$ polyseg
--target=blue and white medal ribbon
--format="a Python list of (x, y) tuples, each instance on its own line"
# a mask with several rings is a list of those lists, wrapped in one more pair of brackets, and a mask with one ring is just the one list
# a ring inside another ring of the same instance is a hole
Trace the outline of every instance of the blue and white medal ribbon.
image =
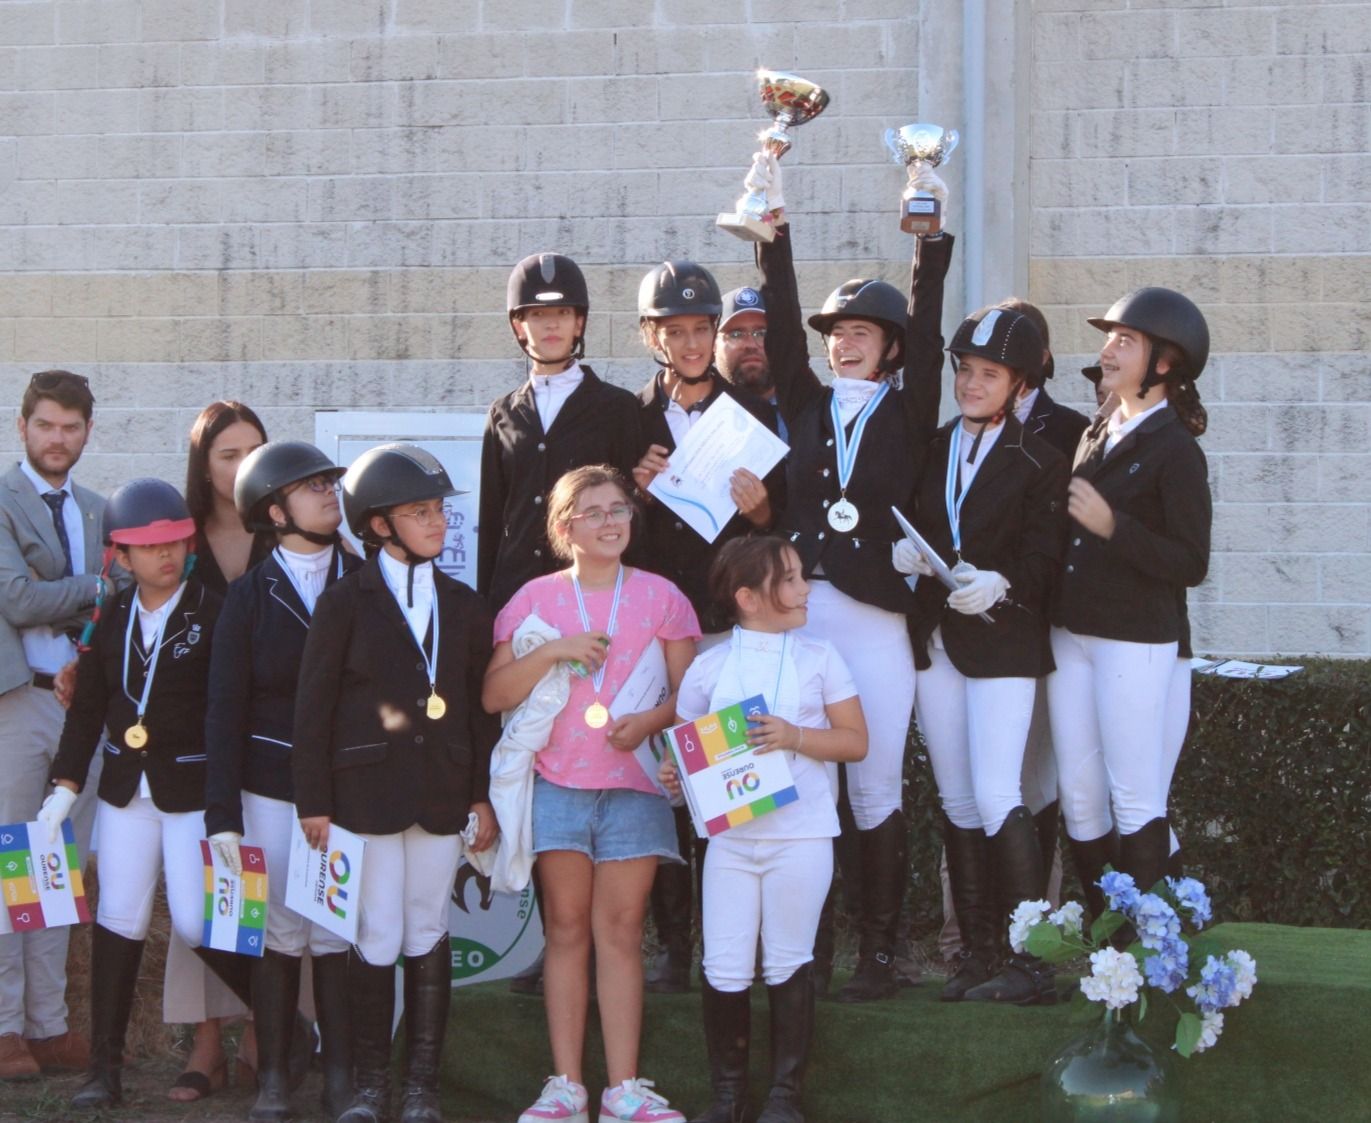
[[(163, 615), (153, 640), (150, 660), (146, 666), (144, 687), (140, 698), (135, 700), (128, 690), (128, 669), (131, 661), (133, 630), (139, 620), (140, 603), (136, 590), (130, 604), (129, 621), (126, 629), (122, 686), (126, 697), (136, 705), (136, 723), (125, 730), (123, 739), (127, 747), (137, 750), (144, 748), (149, 740), (144, 721), (165, 631), (171, 610)], [(185, 587), (184, 581), (169, 600), (172, 605), (178, 604)]]
[[(585, 710), (583, 717), (589, 727), (599, 729), (609, 722), (609, 711), (601, 702), (599, 697), (605, 677), (607, 660), (591, 676), (595, 699)], [(605, 632), (611, 638), (615, 631), (624, 577), (624, 568), (622, 564), (618, 568), (608, 623)], [(587, 632), (591, 631), (592, 627), (579, 580), (573, 572), (572, 581), (581, 622)]]
[(436, 678), (438, 665), (440, 633), (440, 618), (438, 610), (438, 592), (435, 584), (431, 599), (430, 620), (433, 640), (431, 654), (425, 650), (421, 641), (417, 643), (428, 675), (430, 686), (430, 694), (425, 703), (426, 718), (437, 721), (446, 714), (446, 702), (436, 691)]
[(889, 383), (883, 383), (858, 413), (849, 441), (838, 405), (836, 393), (830, 398), (830, 407), (834, 432), (840, 499), (828, 509), (827, 518), (832, 529), (844, 533), (850, 533), (858, 524), (859, 512), (856, 506), (846, 499), (846, 490), (853, 473), (867, 422), (889, 390)]
[(959, 420), (954, 426), (949, 437), (949, 447), (945, 486), (945, 503), (951, 534), (953, 548), (958, 560), (952, 571), (954, 575), (971, 571), (975, 568), (961, 560), (960, 514), (968, 489), (963, 489), (961, 495), (957, 496), (957, 485), (960, 469), (960, 449), (962, 433), (962, 426)]

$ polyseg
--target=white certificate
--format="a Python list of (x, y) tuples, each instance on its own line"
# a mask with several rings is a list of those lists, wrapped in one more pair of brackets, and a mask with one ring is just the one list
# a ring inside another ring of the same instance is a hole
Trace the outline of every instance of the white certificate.
[(285, 901), (288, 908), (352, 943), (356, 942), (365, 839), (335, 824), (330, 824), (327, 845), (324, 849), (311, 849), (297, 819), (292, 836)]
[(668, 468), (654, 479), (647, 489), (706, 540), (712, 543), (738, 509), (730, 494), (730, 478), (735, 471), (744, 467), (762, 479), (787, 454), (788, 446), (729, 395), (724, 394), (705, 411), (670, 457)]
[[(666, 660), (661, 643), (655, 637), (645, 650), (627, 679), (609, 705), (609, 712), (612, 719), (654, 708), (663, 703), (670, 691)], [(634, 756), (652, 783), (664, 795), (668, 795), (658, 780), (658, 769), (661, 759), (661, 750), (652, 744), (653, 738), (649, 737), (634, 750)]]

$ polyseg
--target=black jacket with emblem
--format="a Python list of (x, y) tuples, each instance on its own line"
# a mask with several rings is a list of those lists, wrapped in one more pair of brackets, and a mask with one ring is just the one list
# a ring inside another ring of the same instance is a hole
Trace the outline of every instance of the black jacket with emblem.
[[(205, 822), (207, 834), (244, 830), (241, 795), (242, 791), (293, 803), (291, 764), (295, 695), (311, 614), (274, 553), (230, 585), (215, 631), (206, 726), (207, 774)], [(363, 565), (360, 558), (336, 548), (328, 570), (327, 585)]]
[[(966, 677), (1039, 677), (1054, 670), (1048, 637), (1047, 602), (1060, 559), (1065, 521), (1065, 496), (1069, 462), (1048, 443), (1029, 433), (1011, 415), (977, 471), (961, 507), (961, 558), (980, 569), (1001, 573), (1011, 584), (1007, 599), (989, 611), (993, 624), (947, 607), (948, 590), (934, 577), (919, 577), (915, 591), (916, 609), (911, 630), (917, 668), (930, 666), (927, 648), (934, 629), (941, 626), (942, 645), (954, 667)], [(914, 515), (914, 525), (945, 561), (954, 558), (950, 520), (946, 508), (945, 485), (952, 429), (962, 422), (958, 417), (940, 429), (933, 440)]]
[(1106, 455), (1108, 415), (1100, 413), (1082, 438), (1072, 474), (1091, 482), (1114, 511), (1115, 531), (1107, 540), (1090, 533), (1072, 519), (1069, 524), (1063, 568), (1052, 606), (1051, 621), (1077, 634), (1144, 643), (1183, 642), (1186, 638), (1183, 590), (1203, 582), (1209, 563), (1212, 510), (1205, 455), (1169, 404), (1164, 406), (1133, 429)]
[(936, 431), (943, 359), (941, 328), (943, 286), (955, 238), (917, 239), (906, 330), (903, 377), (870, 416), (845, 498), (859, 509), (859, 521), (854, 533), (836, 532), (828, 523), (827, 510), (841, 498), (830, 402), (834, 393), (811, 370), (787, 226), (780, 228), (774, 241), (757, 245), (768, 317), (766, 348), (781, 411), (788, 427), (791, 451), (786, 461), (786, 508), (778, 526), (797, 548), (807, 578), (818, 568), (835, 587), (852, 598), (892, 612), (913, 612), (913, 595), (901, 575), (891, 567), (891, 545), (903, 535), (889, 510), (893, 505), (907, 514), (913, 507), (930, 440)]
[(135, 588), (125, 588), (103, 611), (88, 650), (80, 655), (73, 701), (67, 714), (50, 777), (84, 786), (95, 751), (103, 750), (103, 768), (97, 791), (100, 799), (122, 808), (136, 795), (145, 772), (154, 805), (163, 812), (188, 812), (204, 808), (206, 763), (204, 715), (207, 703), (212, 637), (223, 600), (192, 578), (167, 618), (143, 724), (148, 738), (142, 750), (127, 746), (123, 733), (137, 722), (137, 699), (141, 698), (152, 653), (144, 650), (140, 623), (134, 621), (129, 648), (130, 667), (125, 679), (125, 645)]
[(528, 581), (561, 568), (563, 563), (553, 555), (546, 538), (546, 496), (558, 479), (570, 469), (603, 462), (618, 468), (629, 481), (641, 450), (637, 400), (631, 392), (604, 382), (582, 363), (583, 379), (558, 410), (550, 430), (544, 431), (529, 381), (493, 403), (488, 413), (482, 449), (477, 587), (496, 612)]
[(471, 803), (488, 799), (490, 756), (500, 732), (499, 717), (485, 714), (480, 702), (482, 680), (492, 652), (493, 619), (486, 602), (476, 591), (436, 570), (434, 592), (440, 624), (436, 691), (446, 704), (446, 713), (436, 720), (426, 717), (429, 682), (426, 664), (398, 602), (387, 585), (375, 555), (358, 570), (327, 588), (318, 600), (306, 642), (296, 695), (292, 765), (297, 814), (302, 818), (327, 816), (348, 830), (370, 834), (396, 834), (416, 824), (431, 834), (452, 835), (465, 828)]
[(1045, 387), (1040, 388), (1023, 426), (1028, 433), (1041, 438), (1061, 453), (1069, 466), (1074, 458), (1081, 436), (1090, 424), (1090, 420), (1078, 411), (1062, 405), (1051, 398)]

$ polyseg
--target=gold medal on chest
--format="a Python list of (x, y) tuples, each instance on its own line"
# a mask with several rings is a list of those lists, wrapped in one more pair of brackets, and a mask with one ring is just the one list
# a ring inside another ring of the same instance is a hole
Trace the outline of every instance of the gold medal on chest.
[(589, 727), (596, 729), (604, 727), (609, 722), (609, 712), (605, 706), (597, 701), (588, 706), (584, 713), (584, 720)]
[(148, 734), (140, 718), (137, 723), (127, 728), (124, 733), (124, 741), (127, 747), (137, 750), (144, 748), (148, 742)]
[(445, 715), (447, 708), (445, 701), (435, 692), (431, 693), (426, 702), (425, 711), (427, 718), (431, 720), (439, 720)]

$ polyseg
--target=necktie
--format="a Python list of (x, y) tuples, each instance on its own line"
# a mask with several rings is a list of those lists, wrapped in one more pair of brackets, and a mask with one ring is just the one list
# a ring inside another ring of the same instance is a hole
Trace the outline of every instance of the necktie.
[(68, 577), (73, 576), (73, 571), (70, 542), (63, 514), (63, 507), (68, 494), (64, 491), (43, 493), (42, 498), (51, 510), (55, 530), (62, 549), (65, 561), (63, 576)]

